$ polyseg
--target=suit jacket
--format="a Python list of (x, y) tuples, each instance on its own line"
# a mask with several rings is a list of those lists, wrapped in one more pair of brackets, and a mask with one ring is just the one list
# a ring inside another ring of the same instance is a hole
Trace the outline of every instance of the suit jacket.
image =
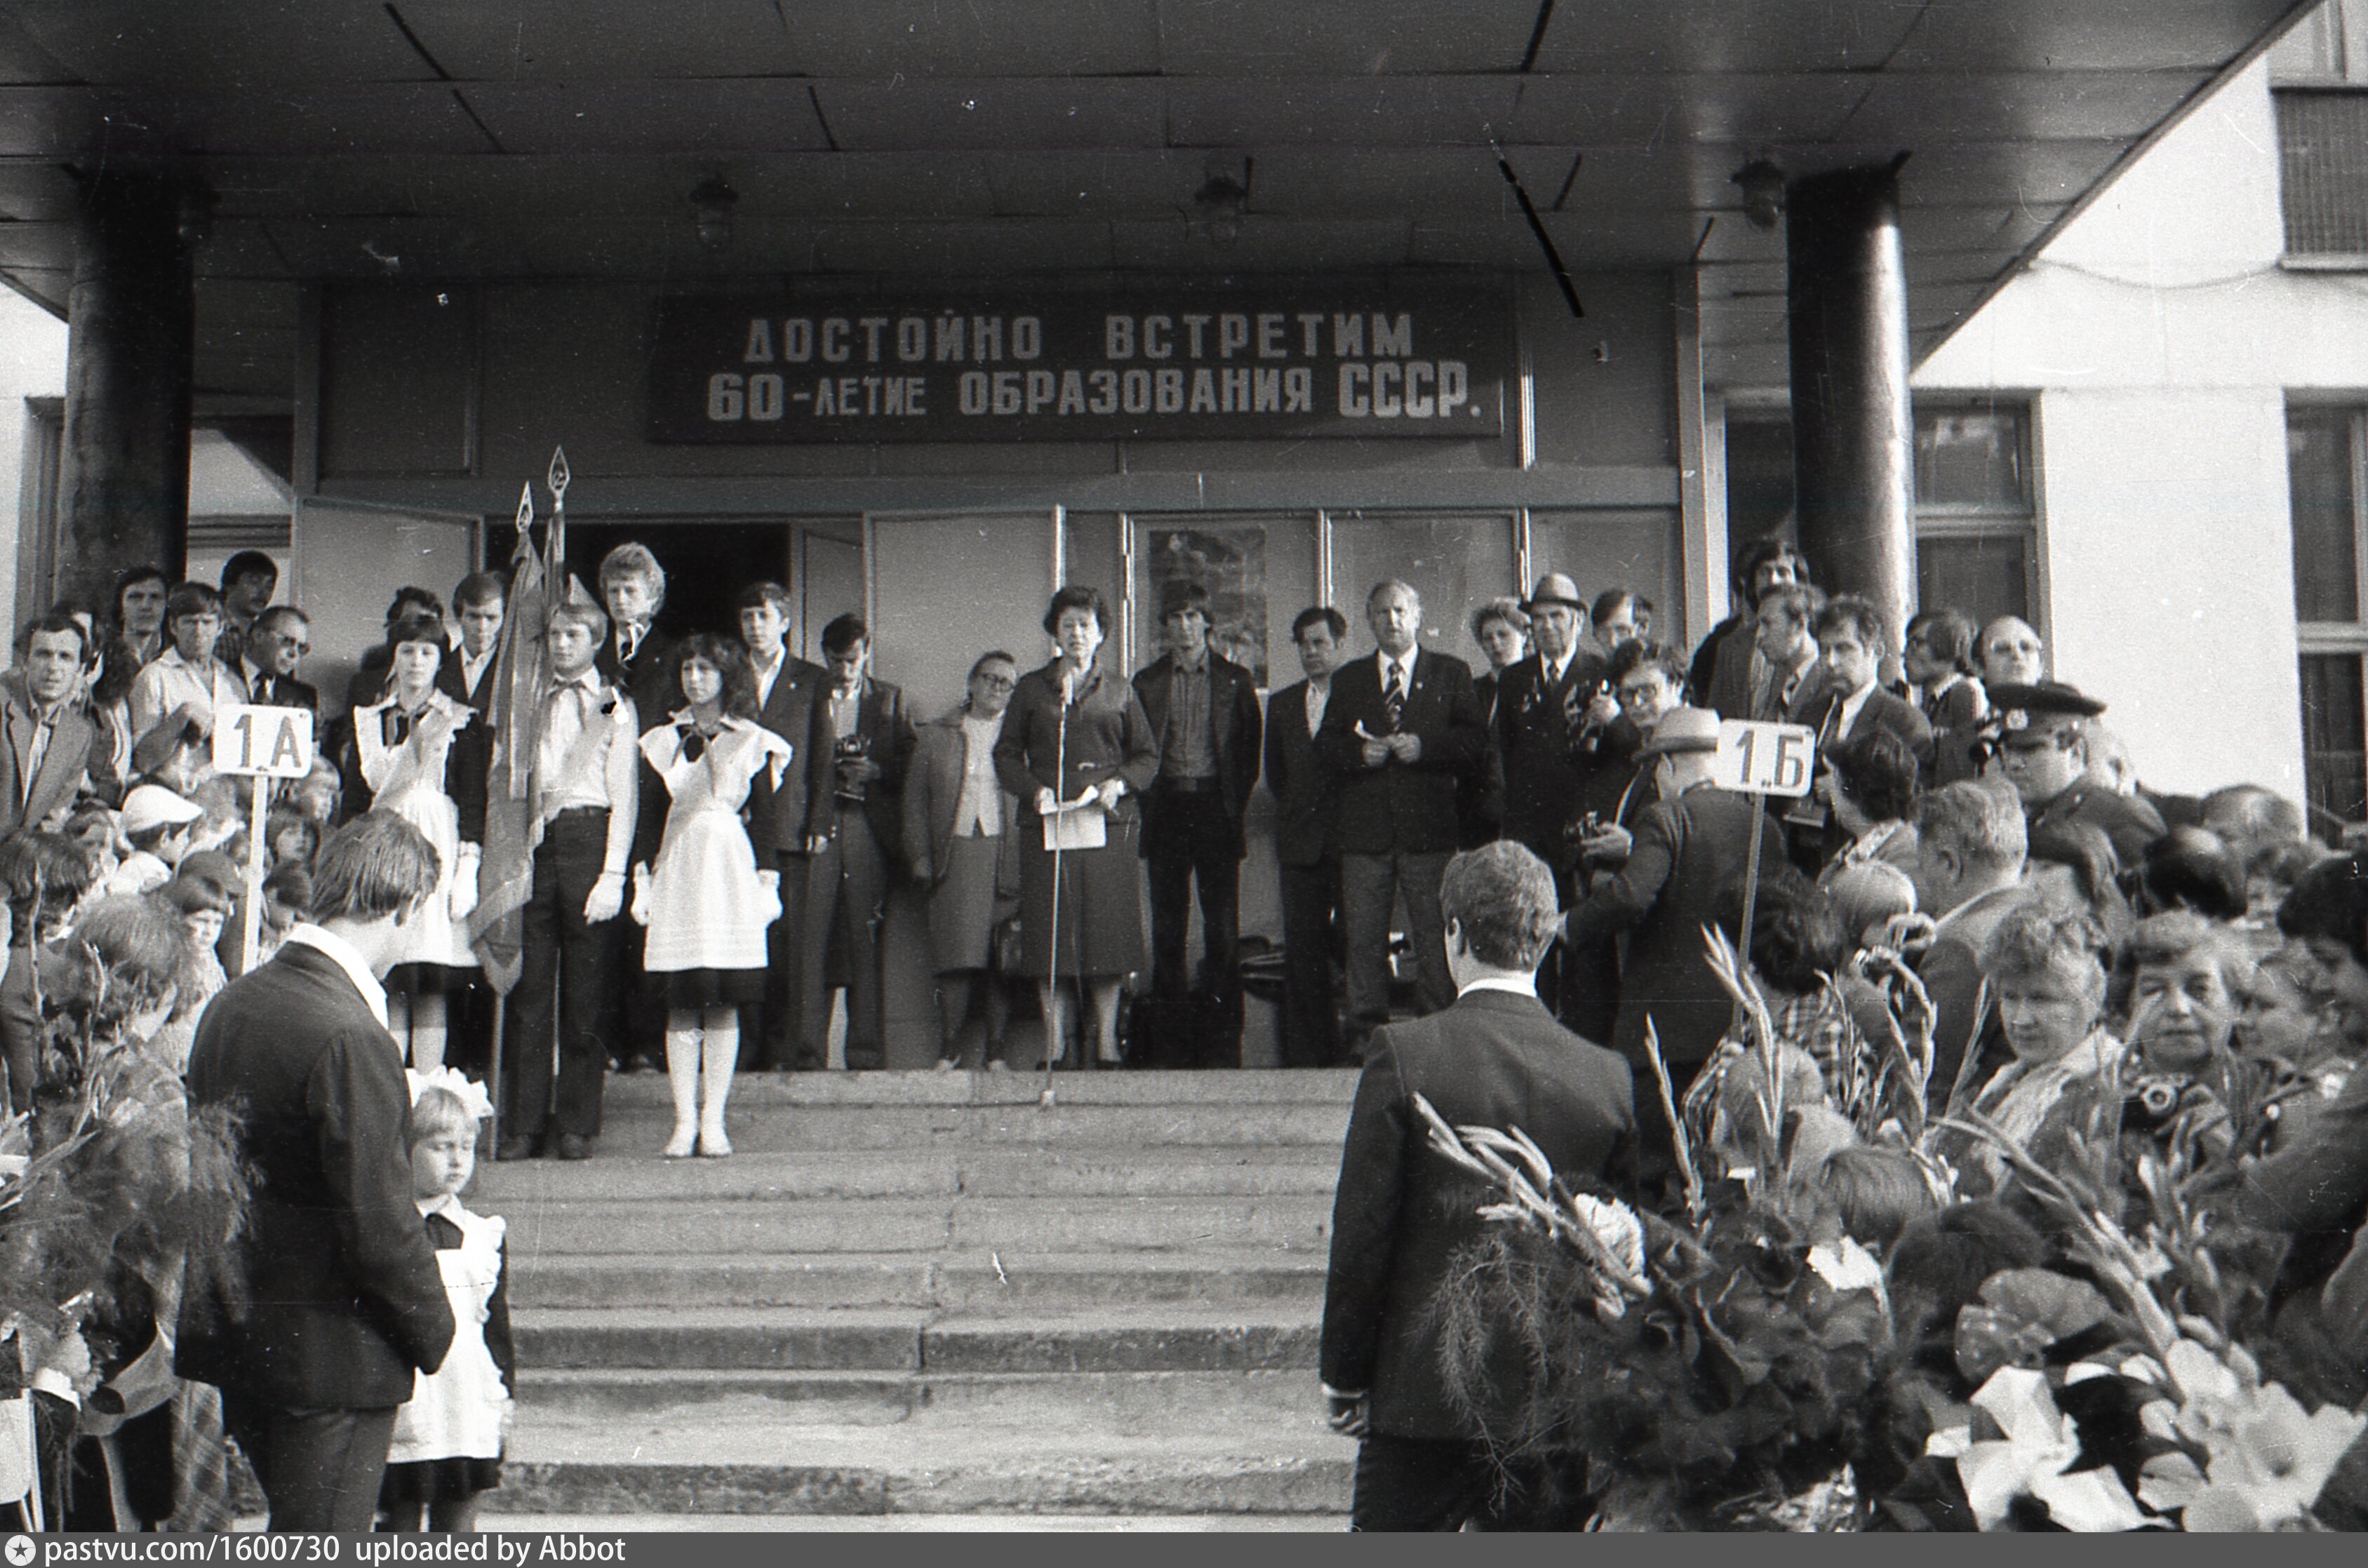
[[(1221, 795), (1237, 833), (1259, 774), (1262, 723), (1254, 681), (1247, 670), (1212, 652), (1207, 656), (1210, 743)], [(1134, 690), (1165, 756), (1173, 658), (1169, 653), (1137, 673), (1133, 679)], [(1146, 815), (1146, 831), (1153, 831), (1156, 813)], [(1161, 780), (1155, 775), (1154, 790)]]
[(1503, 835), (1525, 845), (1552, 866), (1565, 866), (1572, 857), (1565, 829), (1577, 814), (1594, 773), (1618, 762), (1604, 750), (1608, 735), (1602, 729), (1585, 734), (1568, 723), (1565, 702), (1575, 695), (1583, 710), (1608, 676), (1609, 663), (1589, 644), (1575, 651), (1560, 682), (1551, 681), (1542, 654), (1532, 654), (1505, 671), (1497, 708), (1496, 743), (1504, 774)]
[(630, 665), (618, 656), (616, 630), (613, 624), (596, 658), (596, 666), (605, 679), (625, 690), (633, 699), (643, 732), (668, 721), (668, 716), (684, 706), (684, 698), (673, 680), (672, 655), (677, 641), (652, 627), (642, 635)]
[(239, 1145), (256, 1174), (251, 1216), (236, 1248), (250, 1299), (244, 1312), (217, 1299), (193, 1274), (181, 1314), (175, 1368), (180, 1375), (235, 1391), (279, 1409), (371, 1409), (399, 1405), (411, 1398), (415, 1371), (436, 1370), (454, 1336), (454, 1322), (437, 1262), (416, 1207), (407, 1150), (408, 1098), (401, 1052), (341, 968), (319, 950), (292, 942), (219, 994), (199, 1019), (187, 1075), (191, 1110), (228, 1105), (243, 1111)]
[(2141, 864), (2146, 846), (2168, 832), (2162, 818), (2152, 805), (2141, 798), (2124, 797), (2085, 778), (2076, 782), (2028, 818), (2028, 834), (2034, 846), (2049, 838), (2060, 839), (2071, 829), (2094, 826), (2111, 842), (2120, 869), (2134, 869)]
[(1489, 742), (1468, 667), (1459, 659), (1417, 647), (1401, 714), (1401, 728), (1421, 741), (1421, 756), (1410, 766), (1390, 756), (1378, 767), (1366, 767), (1357, 727), (1376, 737), (1388, 731), (1376, 654), (1367, 654), (1336, 670), (1315, 749), (1336, 781), (1338, 843), (1344, 854), (1448, 853), (1459, 847), (1458, 781), (1484, 767)]
[(0, 838), (24, 828), (36, 828), (68, 811), (85, 786), (88, 770), (103, 759), (93, 756), (100, 740), (96, 723), (71, 702), (61, 704), (39, 769), (28, 784), (23, 772), (37, 727), (37, 717), (16, 671), (0, 683)]
[(1308, 682), (1304, 679), (1269, 696), (1264, 730), (1264, 781), (1277, 801), (1276, 853), (1281, 865), (1313, 868), (1338, 851), (1333, 777), (1320, 760), (1305, 720)]
[[(1477, 989), (1440, 1013), (1377, 1028), (1369, 1043), (1347, 1133), (1337, 1192), (1321, 1340), (1322, 1380), (1332, 1389), (1369, 1393), (1372, 1431), (1395, 1437), (1470, 1440), (1479, 1434), (1452, 1407), (1439, 1366), (1440, 1326), (1431, 1320), (1431, 1303), (1457, 1253), (1489, 1229), (1476, 1212), (1492, 1190), (1427, 1147), (1426, 1127), (1412, 1103), (1418, 1093), (1450, 1123), (1520, 1128), (1538, 1143), (1558, 1176), (1578, 1187), (1627, 1181), (1636, 1152), (1632, 1076), (1628, 1062), (1561, 1028), (1535, 997)], [(1520, 1352), (1500, 1344), (1501, 1374), (1493, 1381), (1507, 1408), (1523, 1385)]]
[[(1930, 723), (1914, 704), (1879, 687), (1870, 691), (1858, 714), (1852, 732), (1853, 738), (1870, 733), (1870, 726), (1889, 732), (1907, 744), (1919, 762), (1929, 764), (1932, 756), (1933, 733)], [(1838, 710), (1844, 696), (1838, 688), (1826, 683), (1806, 683), (1786, 715), (1788, 722), (1806, 725), (1819, 733), (1821, 745), (1833, 744), (1826, 734), (1827, 724)]]
[[(1927, 1093), (1936, 1114), (1948, 1101), (1973, 1030), (1976, 1003), (1983, 979), (1980, 965), (1981, 952), (2004, 915), (2029, 896), (2029, 889), (2015, 883), (1977, 896), (1942, 917), (1935, 936), (1917, 966), (1933, 1008), (1934, 1064)], [(1979, 1041), (1975, 1042), (1977, 1063), (1972, 1082), (1977, 1089), (2006, 1059), (2007, 1046), (1995, 999)]]
[(1673, 1067), (1697, 1065), (1710, 1056), (1726, 1028), (1731, 1001), (1709, 967), (1702, 927), (1713, 922), (1724, 886), (1746, 870), (1750, 830), (1762, 834), (1762, 875), (1770, 873), (1783, 859), (1782, 835), (1754, 797), (1705, 785), (1645, 808), (1636, 821), (1631, 855), (1617, 875), (1600, 881), (1565, 921), (1564, 938), (1574, 947), (1625, 930), (1630, 937), (1612, 1045), (1634, 1063), (1645, 1062), (1645, 1024), (1654, 1023), (1664, 1056)]
[[(893, 861), (901, 858), (903, 818), (901, 794), (916, 738), (898, 687), (865, 677), (859, 708), (857, 733), (870, 741), (870, 755), (882, 775), (867, 784), (862, 812), (879, 845)], [(829, 691), (826, 680), (814, 692), (805, 772), (807, 797), (804, 834), (809, 838), (828, 838), (837, 833), (842, 806), (837, 796), (836, 741), (829, 719)]]
[[(916, 868), (927, 868), (931, 886), (943, 881), (950, 864), (950, 848), (964, 781), (966, 740), (962, 710), (959, 708), (920, 728), (904, 784), (902, 844)], [(998, 882), (1016, 888), (1019, 882), (1019, 802), (998, 778), (994, 784), (1002, 831), (998, 844)]]
[[(259, 676), (248, 684), (254, 702), (260, 705), (301, 708), (314, 714), (317, 732), (320, 711), (320, 701), (317, 687), (292, 676)], [(244, 666), (237, 666), (241, 676), (245, 674)]]
[(449, 650), (439, 668), (436, 683), (437, 688), (458, 700), (483, 711), (490, 705), (491, 683), (499, 665), (498, 653), (488, 658), (472, 688), (466, 684), (461, 650), (455, 647)]
[(815, 693), (827, 687), (828, 673), (825, 667), (784, 651), (782, 665), (759, 712), (758, 722), (790, 743), (794, 752), (791, 762), (771, 796), (769, 812), (749, 824), (752, 842), (761, 867), (770, 867), (780, 854), (803, 854), (809, 796), (808, 769), (814, 743), (813, 727)]

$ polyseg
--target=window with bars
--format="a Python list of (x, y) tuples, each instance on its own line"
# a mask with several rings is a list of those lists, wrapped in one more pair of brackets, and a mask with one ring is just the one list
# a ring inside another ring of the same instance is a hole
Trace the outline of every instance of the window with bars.
[(2287, 254), (2294, 258), (2356, 261), (2368, 266), (2368, 91), (2348, 86), (2330, 88), (2281, 88), (2275, 95), (2281, 153), (2282, 199)]
[(2368, 681), (2363, 681), (2363, 661), (2368, 659), (2368, 616), (2363, 616), (2362, 540), (2368, 520), (2362, 508), (2368, 498), (2368, 408), (2293, 406), (2287, 417), (2295, 615), (2298, 624), (2306, 791), (2316, 824), (2323, 829), (2368, 820)]
[[(2008, 614), (2039, 623), (2029, 404), (2010, 400), (1950, 401), (1918, 399), (1914, 415), (1918, 601), (1921, 607), (1956, 608), (1980, 623)], [(1793, 498), (1791, 425), (1783, 416), (1737, 411), (1729, 415), (1726, 448), (1730, 553), (1736, 558), (1768, 530), (1790, 519)]]

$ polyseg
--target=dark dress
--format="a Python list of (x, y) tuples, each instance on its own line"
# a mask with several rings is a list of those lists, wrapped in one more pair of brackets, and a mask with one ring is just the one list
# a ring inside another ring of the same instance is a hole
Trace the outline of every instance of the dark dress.
[(1129, 681), (1094, 667), (1066, 712), (1064, 739), (1057, 662), (1030, 673), (1019, 681), (995, 752), (998, 777), (1019, 802), (1023, 972), (1039, 980), (1049, 977), (1053, 956), (1053, 864), (1035, 807), (1039, 790), (1055, 787), (1056, 756), (1066, 769), (1057, 782), (1058, 798), (1068, 801), (1115, 775), (1124, 780), (1127, 790), (1109, 814), (1107, 841), (1101, 848), (1062, 852), (1059, 903), (1060, 974), (1097, 978), (1118, 978), (1144, 967), (1139, 792), (1148, 785), (1159, 765), (1156, 738)]

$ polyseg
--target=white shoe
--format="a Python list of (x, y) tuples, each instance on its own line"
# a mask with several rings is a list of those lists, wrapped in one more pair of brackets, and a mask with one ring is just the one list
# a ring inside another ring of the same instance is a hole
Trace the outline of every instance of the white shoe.
[(712, 1134), (704, 1131), (700, 1134), (697, 1152), (700, 1157), (719, 1158), (730, 1156), (734, 1151), (728, 1140), (719, 1130)]
[(677, 1126), (672, 1138), (662, 1151), (662, 1157), (668, 1159), (681, 1159), (690, 1157), (695, 1152), (697, 1145), (697, 1131), (694, 1126)]

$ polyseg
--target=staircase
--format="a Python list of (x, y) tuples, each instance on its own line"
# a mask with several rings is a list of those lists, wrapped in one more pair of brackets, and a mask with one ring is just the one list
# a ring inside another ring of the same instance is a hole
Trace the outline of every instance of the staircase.
[(734, 1087), (732, 1159), (666, 1162), (655, 1156), (672, 1125), (666, 1082), (655, 1074), (611, 1079), (597, 1156), (482, 1166), (472, 1205), (507, 1218), (519, 1404), (502, 1489), (486, 1499), (488, 1515), (664, 1517), (689, 1529), (716, 1515), (1230, 1517), (1335, 1528), (1348, 1506), (1354, 1444), (1326, 1430), (1315, 1360), (1332, 1197), (1353, 1073), (1140, 1073), (1059, 1074), (1053, 1108), (1039, 1108), (1040, 1075), (878, 1073), (746, 1076)]

